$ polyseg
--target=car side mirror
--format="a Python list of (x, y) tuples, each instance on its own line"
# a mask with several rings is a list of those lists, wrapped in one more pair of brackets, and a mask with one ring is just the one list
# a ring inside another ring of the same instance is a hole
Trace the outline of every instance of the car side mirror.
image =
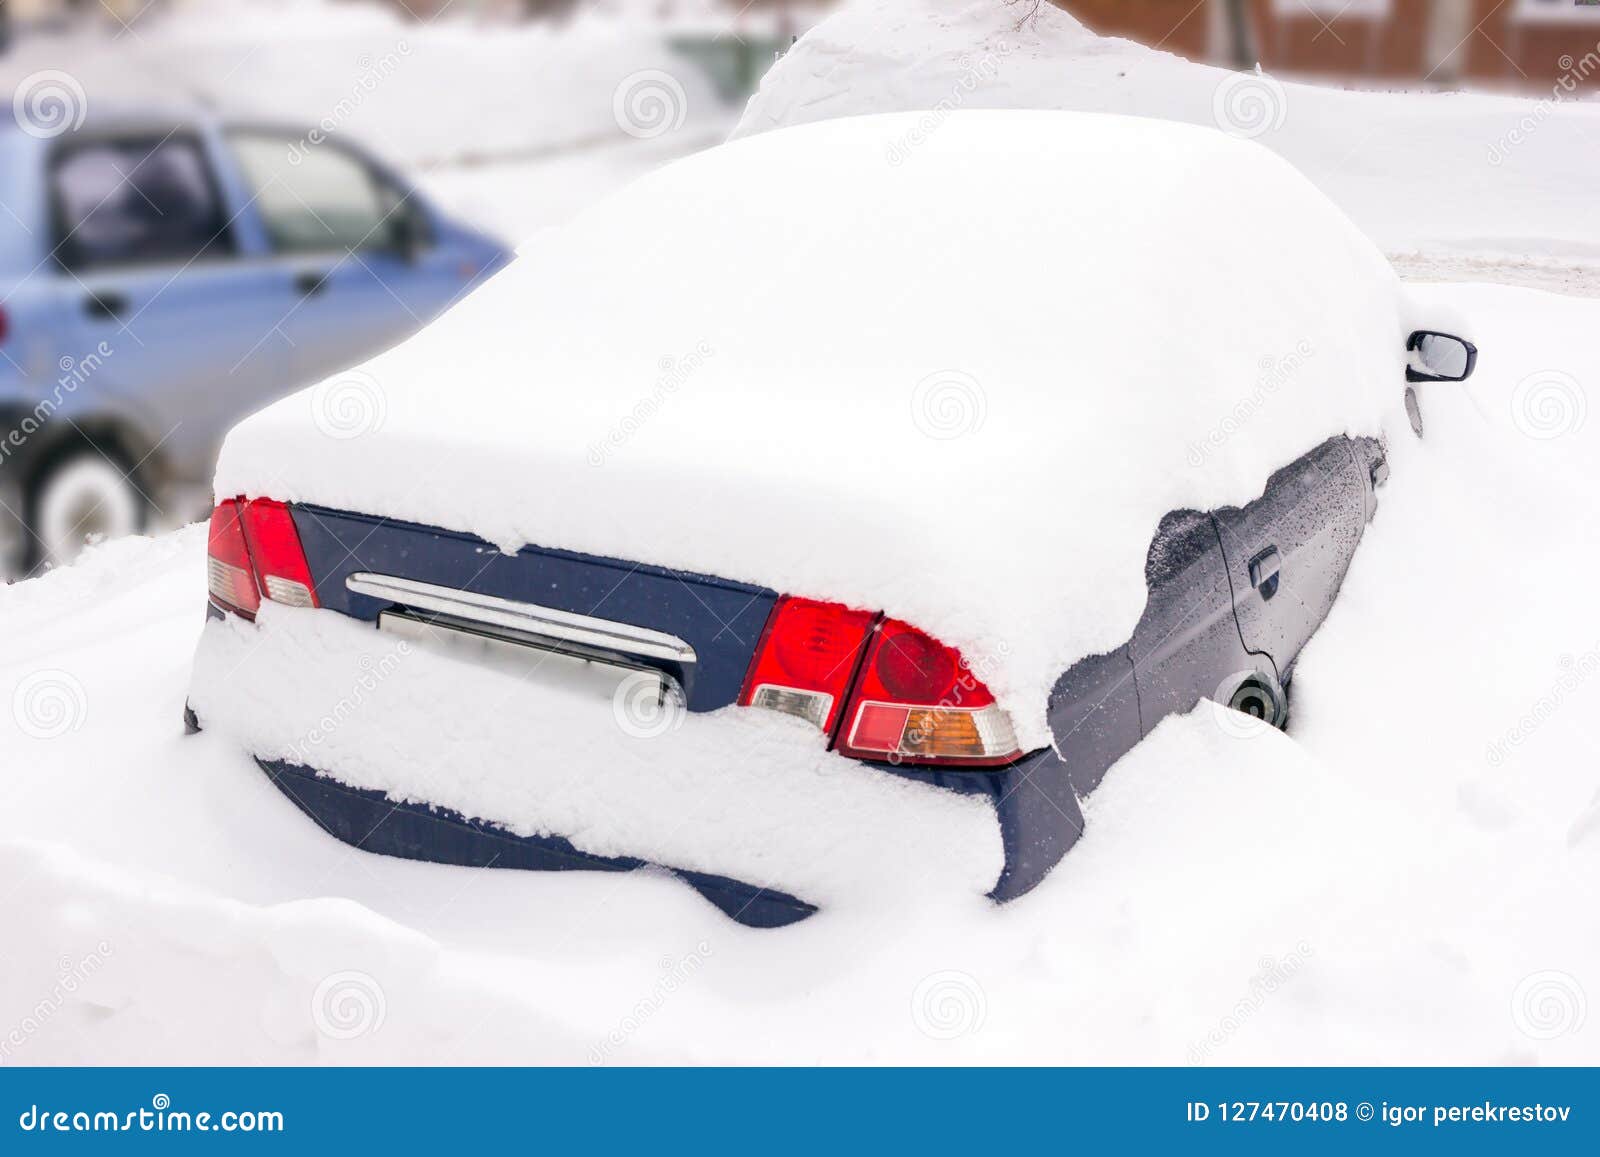
[(1466, 380), (1474, 372), (1478, 351), (1474, 344), (1456, 336), (1430, 331), (1416, 331), (1411, 334), (1407, 342), (1408, 360), (1405, 379), (1409, 382), (1457, 382)]

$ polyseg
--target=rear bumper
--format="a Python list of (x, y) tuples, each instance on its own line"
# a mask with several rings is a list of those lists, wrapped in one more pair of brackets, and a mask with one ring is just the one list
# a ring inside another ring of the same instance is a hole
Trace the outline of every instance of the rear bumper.
[[(523, 836), (447, 809), (390, 800), (384, 793), (344, 785), (299, 764), (258, 758), (254, 761), (284, 795), (329, 835), (365, 851), (408, 859), (462, 866), (542, 871), (584, 870), (626, 872), (652, 865), (638, 858), (600, 856), (583, 851), (560, 837)], [(962, 793), (986, 795), (995, 807), (1005, 850), (1005, 866), (989, 897), (1003, 903), (1029, 892), (1060, 860), (1082, 834), (1082, 814), (1062, 762), (1050, 751), (1030, 755), (1011, 767), (980, 775), (922, 772), (883, 766), (891, 773), (918, 780), (939, 776), (951, 781), (940, 785)], [(708, 873), (669, 869), (736, 922), (755, 928), (778, 928), (798, 922), (817, 912), (816, 906), (779, 891)], [(200, 732), (198, 716), (187, 705), (183, 714), (187, 733)]]
[[(324, 831), (345, 843), (371, 852), (408, 859), (471, 867), (550, 871), (579, 870), (625, 872), (649, 866), (646, 861), (634, 858), (600, 856), (582, 851), (563, 838), (552, 836), (520, 836), (496, 825), (473, 821), (455, 812), (412, 803), (395, 803), (381, 792), (350, 787), (285, 761), (255, 760), (275, 786)], [(774, 928), (796, 923), (817, 911), (815, 906), (781, 892), (706, 873), (669, 869), (732, 919), (748, 927)]]
[[(638, 858), (599, 856), (580, 850), (561, 837), (520, 836), (496, 825), (475, 821), (448, 809), (390, 800), (384, 793), (344, 785), (301, 765), (257, 758), (256, 763), (279, 790), (326, 833), (361, 850), (407, 859), (471, 867), (548, 871), (583, 870), (625, 872), (652, 865)], [(1082, 833), (1082, 816), (1059, 759), (1044, 751), (996, 773), (965, 777), (954, 789), (989, 796), (994, 804), (1006, 851), (1006, 865), (990, 896), (1001, 903), (1019, 897), (1037, 885)], [(669, 869), (737, 923), (756, 928), (778, 928), (798, 922), (817, 912), (816, 906), (783, 892), (708, 873)], [(196, 715), (186, 707), (185, 726), (192, 733), (201, 730)], [(887, 769), (919, 779), (924, 773)]]
[(909, 769), (878, 764), (891, 774), (960, 793), (987, 796), (994, 809), (1004, 853), (1004, 868), (988, 895), (1001, 903), (1018, 898), (1036, 887), (1083, 835), (1084, 822), (1081, 808), (1065, 762), (1050, 748), (1029, 754), (1007, 767), (987, 772), (960, 772)]

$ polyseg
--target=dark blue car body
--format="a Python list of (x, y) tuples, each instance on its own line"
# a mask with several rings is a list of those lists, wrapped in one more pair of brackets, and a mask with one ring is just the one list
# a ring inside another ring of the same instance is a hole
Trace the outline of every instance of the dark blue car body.
[[(1336, 437), (1272, 475), (1260, 498), (1241, 508), (1172, 512), (1158, 526), (1147, 557), (1147, 608), (1126, 645), (1082, 659), (1059, 677), (1048, 706), (1052, 746), (1023, 754), (1006, 766), (975, 769), (876, 764), (884, 772), (991, 801), (1006, 860), (989, 895), (1003, 902), (1035, 888), (1084, 832), (1080, 801), (1098, 787), (1109, 768), (1164, 719), (1209, 699), (1281, 726), (1287, 719), (1286, 687), (1301, 649), (1328, 614), (1376, 503), (1376, 488), (1387, 475), (1383, 449), (1375, 439)], [(290, 507), (321, 608), (374, 625), (385, 612), (413, 613), (405, 603), (351, 591), (353, 575), (378, 575), (616, 621), (671, 634), (691, 644), (698, 659), (692, 671), (664, 670), (681, 685), (689, 712), (706, 712), (734, 705), (779, 592), (708, 576), (534, 546), (503, 555), (472, 535), (311, 506)], [(591, 856), (557, 837), (525, 837), (424, 804), (402, 803), (328, 779), (325, 770), (263, 760), (271, 780), (329, 833), (369, 851), (446, 863), (551, 870), (631, 870), (642, 861)], [(683, 878), (730, 916), (751, 926), (790, 924), (815, 910), (806, 900), (720, 877), (679, 871)]]

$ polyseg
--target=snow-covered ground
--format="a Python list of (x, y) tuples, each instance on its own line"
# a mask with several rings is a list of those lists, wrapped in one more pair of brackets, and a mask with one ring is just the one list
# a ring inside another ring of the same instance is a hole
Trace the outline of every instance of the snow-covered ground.
[(1591, 890), (1600, 861), (1596, 717), (1600, 699), (1600, 607), (1585, 578), (1596, 571), (1600, 425), (1586, 420), (1587, 390), (1600, 376), (1594, 303), (1496, 286), (1429, 288), (1441, 307), (1461, 310), (1484, 353), (1470, 385), (1425, 389), (1426, 440), (1395, 446), (1393, 475), (1334, 612), (1298, 665), (1291, 730), (1242, 736), (1206, 708), (1169, 722), (1116, 767), (1087, 807), (1087, 836), (1038, 891), (1003, 909), (961, 892), (887, 912), (828, 911), (780, 933), (739, 929), (675, 881), (652, 877), (474, 871), (376, 858), (324, 837), (218, 735), (183, 736), (179, 721), (203, 599), (203, 532), (107, 544), (74, 567), (1, 591), (4, 776), (0, 787), (0, 1051), (6, 1061), (733, 1061), (1593, 1062), (1600, 1058), (1600, 1026), (1585, 1020), (1600, 948)]
[[(1600, 185), (1600, 101), (1574, 98), (1559, 84), (1540, 100), (1476, 94), (1345, 91), (1202, 65), (1125, 40), (1100, 37), (1047, 1), (1029, 22), (1020, 19), (1033, 4), (984, 0), (851, 0), (805, 35), (766, 76), (735, 131), (742, 136), (809, 121), (874, 112), (922, 110), (925, 136), (935, 133), (951, 111), (962, 108), (1055, 108), (1130, 114), (1214, 126), (1258, 141), (1288, 158), (1349, 214), (1408, 273), (1425, 280), (1494, 280), (1600, 294), (1600, 216), (1593, 212), (1593, 190)], [(1044, 210), (1049, 190), (1013, 191), (1013, 208)], [(1572, 62), (1573, 71), (1596, 68), (1593, 59)]]
[[(1591, 886), (1600, 867), (1600, 605), (1587, 586), (1600, 561), (1591, 528), (1600, 512), (1600, 425), (1586, 414), (1600, 371), (1596, 302), (1501, 286), (1443, 285), (1419, 290), (1481, 345), (1479, 373), (1467, 386), (1425, 386), (1426, 440), (1394, 443), (1393, 474), (1334, 611), (1297, 666), (1290, 732), (1243, 732), (1207, 708), (1169, 722), (1117, 766), (1086, 807), (1087, 836), (1037, 891), (1002, 909), (959, 890), (889, 910), (830, 909), (786, 931), (736, 927), (678, 882), (656, 876), (478, 871), (376, 858), (325, 837), (219, 735), (183, 736), (180, 719), (204, 603), (204, 530), (106, 544), (70, 567), (0, 592), (0, 1064), (158, 1062), (770, 1061), (1599, 1063), (1600, 927)], [(1370, 205), (1387, 248), (1424, 250), (1420, 268), (1457, 276), (1456, 252), (1517, 267), (1581, 265), (1593, 226), (1564, 176), (1596, 155), (1531, 147), (1566, 130), (1547, 117), (1515, 163), (1549, 166), (1549, 182), (1507, 188), (1533, 199), (1513, 218), (1486, 175), (1442, 188), (1490, 190), (1479, 227), (1448, 197), (1435, 218), (1394, 165), (1352, 160), (1352, 215)], [(441, 168), (428, 181), (516, 235), (556, 219), (673, 151), (660, 140), (642, 150), (607, 144), (546, 162)], [(1514, 108), (1443, 96), (1485, 117), (1486, 150)], [(836, 61), (841, 71), (878, 52), (863, 48)], [(1115, 73), (1120, 48), (1090, 56)], [(1411, 205), (1404, 222), (1378, 211)]]

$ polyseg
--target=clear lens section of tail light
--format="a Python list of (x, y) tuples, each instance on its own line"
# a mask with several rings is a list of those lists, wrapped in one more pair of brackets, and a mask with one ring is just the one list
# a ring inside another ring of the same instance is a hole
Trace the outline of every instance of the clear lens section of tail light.
[(252, 618), (259, 608), (260, 600), (239, 516), (239, 502), (228, 500), (217, 505), (211, 517), (208, 536), (207, 579), (209, 596), (217, 605)]
[(831, 733), (870, 632), (875, 613), (852, 610), (843, 605), (783, 596), (776, 603), (761, 636), (738, 702), (742, 704), (765, 707), (808, 720), (824, 732)]

